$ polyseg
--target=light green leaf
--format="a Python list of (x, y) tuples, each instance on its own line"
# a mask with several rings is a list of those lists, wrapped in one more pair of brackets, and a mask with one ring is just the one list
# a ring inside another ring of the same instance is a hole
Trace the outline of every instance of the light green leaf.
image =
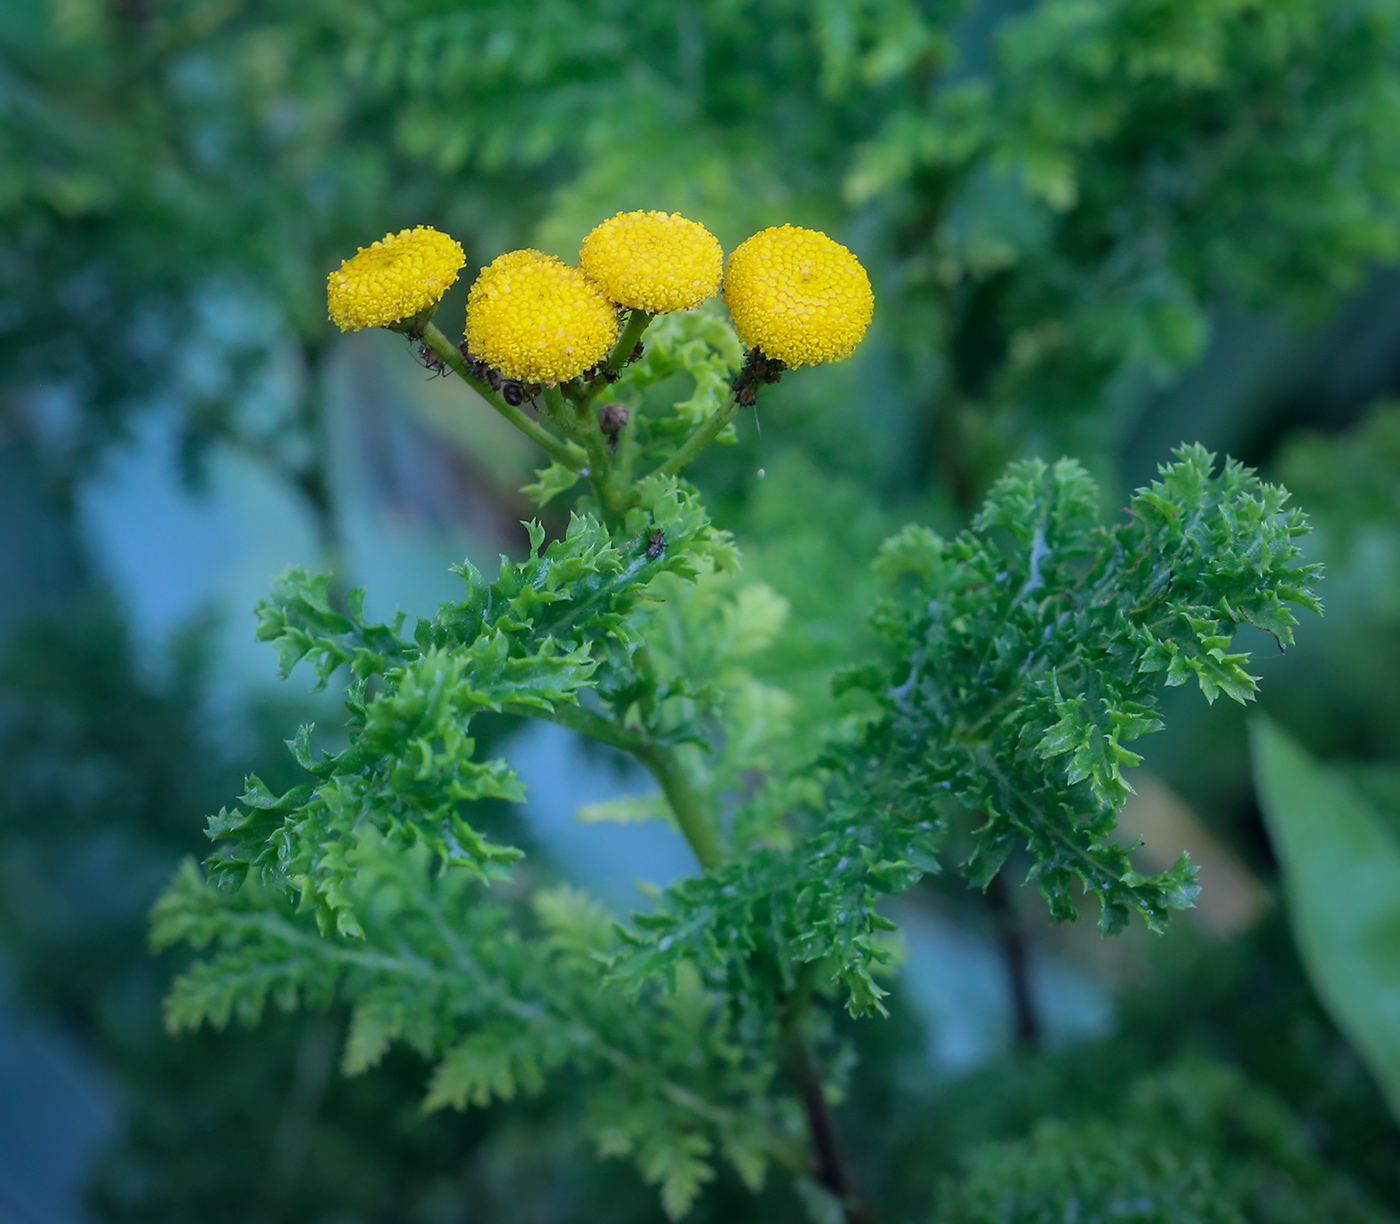
[(520, 1028), (498, 1025), (473, 1032), (446, 1054), (432, 1076), (422, 1110), (429, 1112), (448, 1106), (465, 1110), (468, 1105), (487, 1106), (493, 1099), (512, 1100), (518, 1091), (532, 1096), (543, 1089), (543, 1074), (530, 1034)]
[(576, 816), (579, 821), (586, 823), (613, 823), (626, 824), (639, 823), (651, 820), (665, 820), (670, 818), (670, 810), (660, 791), (641, 795), (626, 795), (607, 800), (582, 805), (577, 811)]
[(638, 1152), (638, 1164), (645, 1180), (660, 1185), (663, 1207), (670, 1220), (677, 1220), (689, 1211), (704, 1184), (715, 1176), (707, 1158), (711, 1148), (710, 1142), (698, 1132), (668, 1129), (654, 1130), (642, 1139)]
[(1346, 780), (1314, 761), (1292, 738), (1268, 720), (1258, 718), (1251, 727), (1256, 783), (1273, 843), (1280, 858), (1295, 938), (1312, 983), (1333, 1019), (1357, 1048), (1380, 1084), (1396, 1117), (1400, 1119), (1400, 841), (1381, 817)]
[(536, 481), (523, 487), (522, 492), (538, 507), (543, 507), (556, 497), (567, 491), (575, 485), (579, 479), (578, 473), (554, 461), (546, 467), (536, 472)]

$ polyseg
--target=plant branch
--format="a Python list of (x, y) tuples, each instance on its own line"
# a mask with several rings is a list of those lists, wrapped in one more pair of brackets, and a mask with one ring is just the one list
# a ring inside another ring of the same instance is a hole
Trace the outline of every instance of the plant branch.
[(552, 721), (579, 734), (599, 741), (638, 757), (648, 746), (648, 741), (641, 735), (581, 705), (562, 702), (555, 703), (551, 712), (537, 706), (506, 702), (502, 707), (503, 712), (519, 716)]
[(632, 309), (617, 341), (610, 352), (601, 371), (589, 390), (589, 399), (594, 398), (604, 389), (610, 385), (603, 377), (605, 373), (618, 371), (626, 365), (639, 340), (654, 317), (653, 315), (638, 309)]
[(653, 476), (665, 477), (679, 475), (718, 435), (733, 419), (740, 406), (736, 397), (725, 407), (718, 410), (689, 436), (677, 451), (653, 472)]
[(613, 528), (620, 527), (626, 511), (635, 500), (635, 494), (620, 481), (605, 439), (595, 418), (583, 422), (576, 436), (587, 453), (590, 466), (586, 469), (608, 526)]
[(461, 353), (435, 324), (426, 321), (420, 328), (424, 343), (469, 386), (503, 417), (542, 448), (554, 459), (572, 471), (581, 471), (587, 464), (587, 457), (579, 446), (559, 438), (516, 406), (510, 404), (486, 383), (473, 375)]
[[(838, 1199), (842, 1207), (846, 1224), (878, 1224), (877, 1218), (861, 1197), (852, 1178), (836, 1123), (825, 1096), (819, 1073), (812, 1058), (803, 1023), (810, 996), (810, 984), (801, 988), (781, 1004), (779, 1013), (781, 1038), (789, 1073), (806, 1113), (816, 1158), (815, 1176), (817, 1181)], [(810, 983), (810, 967), (807, 967), (806, 981)]]
[(703, 869), (708, 870), (721, 865), (724, 856), (715, 825), (699, 794), (671, 748), (649, 743), (636, 755), (658, 782), (678, 825)]
[(1026, 1049), (1035, 1049), (1039, 1045), (1042, 1026), (1031, 983), (1029, 949), (1024, 927), (1016, 910), (1002, 872), (998, 871), (990, 880), (985, 890), (986, 902), (993, 915), (1005, 965), (1015, 1024), (1016, 1044)]
[(547, 388), (544, 393), (551, 417), (582, 447), (587, 457), (587, 466), (580, 471), (589, 478), (608, 528), (620, 528), (627, 509), (637, 501), (629, 483), (620, 474), (600, 425), (592, 400), (593, 391), (585, 394), (576, 384), (566, 384), (557, 387)]
[(713, 821), (702, 799), (670, 747), (652, 742), (642, 733), (623, 726), (581, 705), (559, 702), (548, 713), (538, 707), (508, 703), (502, 707), (505, 712), (522, 716), (547, 719), (587, 737), (606, 743), (630, 754), (646, 767), (659, 784), (678, 825), (702, 868), (707, 870), (722, 864), (724, 855)]

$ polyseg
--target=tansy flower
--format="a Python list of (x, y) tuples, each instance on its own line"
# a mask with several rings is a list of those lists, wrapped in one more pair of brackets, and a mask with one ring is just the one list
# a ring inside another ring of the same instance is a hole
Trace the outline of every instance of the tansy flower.
[(613, 302), (653, 314), (690, 309), (716, 294), (724, 260), (719, 241), (703, 226), (678, 215), (659, 211), (619, 213), (596, 227), (584, 240), (580, 255), (580, 268)]
[(580, 270), (536, 250), (528, 249), (502, 254), (482, 271), (470, 290), (467, 307), (466, 340), (469, 351), (508, 378), (550, 384), (570, 380), (605, 357), (618, 337), (617, 309)]
[(731, 312), (736, 332), (744, 345), (791, 366), (842, 360), (850, 356), (865, 333), (873, 312), (873, 294), (866, 272), (852, 252), (823, 233), (788, 225), (763, 230), (742, 243), (730, 256), (724, 277), (724, 298)]
[(455, 281), (466, 259), (461, 245), (448, 236), (424, 225), (389, 235), (360, 251), (327, 278), (329, 317), (344, 332), (389, 325), (408, 319), (435, 305)]

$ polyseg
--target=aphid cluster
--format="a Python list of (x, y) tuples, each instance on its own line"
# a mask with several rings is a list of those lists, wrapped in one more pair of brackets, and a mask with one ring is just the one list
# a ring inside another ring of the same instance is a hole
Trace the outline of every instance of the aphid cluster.
[(746, 408), (756, 403), (757, 389), (760, 384), (776, 384), (787, 367), (784, 362), (764, 355), (760, 350), (754, 348), (749, 350), (746, 362), (732, 383), (737, 402)]
[(497, 391), (508, 404), (516, 406), (528, 401), (532, 403), (542, 390), (541, 384), (504, 377), (487, 363), (473, 355), (464, 340), (458, 347), (473, 377), (488, 384), (492, 390)]
[[(608, 369), (608, 359), (604, 358), (587, 369), (579, 377), (586, 382), (594, 382), (600, 377), (609, 384), (617, 382), (621, 377), (621, 369)], [(624, 368), (640, 359), (644, 352), (644, 345), (639, 340), (623, 364)]]

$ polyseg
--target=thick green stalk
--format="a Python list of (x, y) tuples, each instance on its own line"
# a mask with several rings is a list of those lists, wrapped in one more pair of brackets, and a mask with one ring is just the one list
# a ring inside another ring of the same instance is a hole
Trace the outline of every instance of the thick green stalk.
[(719, 866), (723, 860), (723, 852), (715, 825), (703, 802), (672, 749), (649, 743), (637, 756), (648, 769), (659, 784), (681, 830), (702, 868), (708, 870)]
[(582, 470), (589, 462), (582, 448), (558, 437), (517, 407), (510, 404), (484, 381), (475, 377), (458, 349), (435, 324), (426, 321), (420, 329), (423, 340), (433, 352), (502, 416), (564, 466), (576, 471)]
[(654, 316), (640, 309), (632, 309), (597, 378), (578, 399), (579, 429), (576, 436), (588, 453), (590, 478), (609, 525), (619, 527), (627, 509), (636, 501), (625, 467), (616, 461), (616, 453), (600, 429), (595, 405), (612, 384), (602, 375), (620, 370), (630, 361), (631, 355)]
[(588, 455), (589, 465), (587, 470), (603, 512), (604, 519), (610, 528), (620, 527), (627, 509), (635, 502), (635, 495), (614, 464), (612, 453), (595, 419), (584, 423), (577, 436)]
[(546, 402), (553, 420), (566, 430), (583, 449), (587, 457), (587, 466), (580, 471), (589, 478), (599, 502), (605, 522), (611, 529), (620, 527), (626, 511), (635, 501), (629, 484), (618, 470), (597, 418), (597, 413), (589, 396), (580, 393), (576, 387), (550, 388), (545, 391)]

